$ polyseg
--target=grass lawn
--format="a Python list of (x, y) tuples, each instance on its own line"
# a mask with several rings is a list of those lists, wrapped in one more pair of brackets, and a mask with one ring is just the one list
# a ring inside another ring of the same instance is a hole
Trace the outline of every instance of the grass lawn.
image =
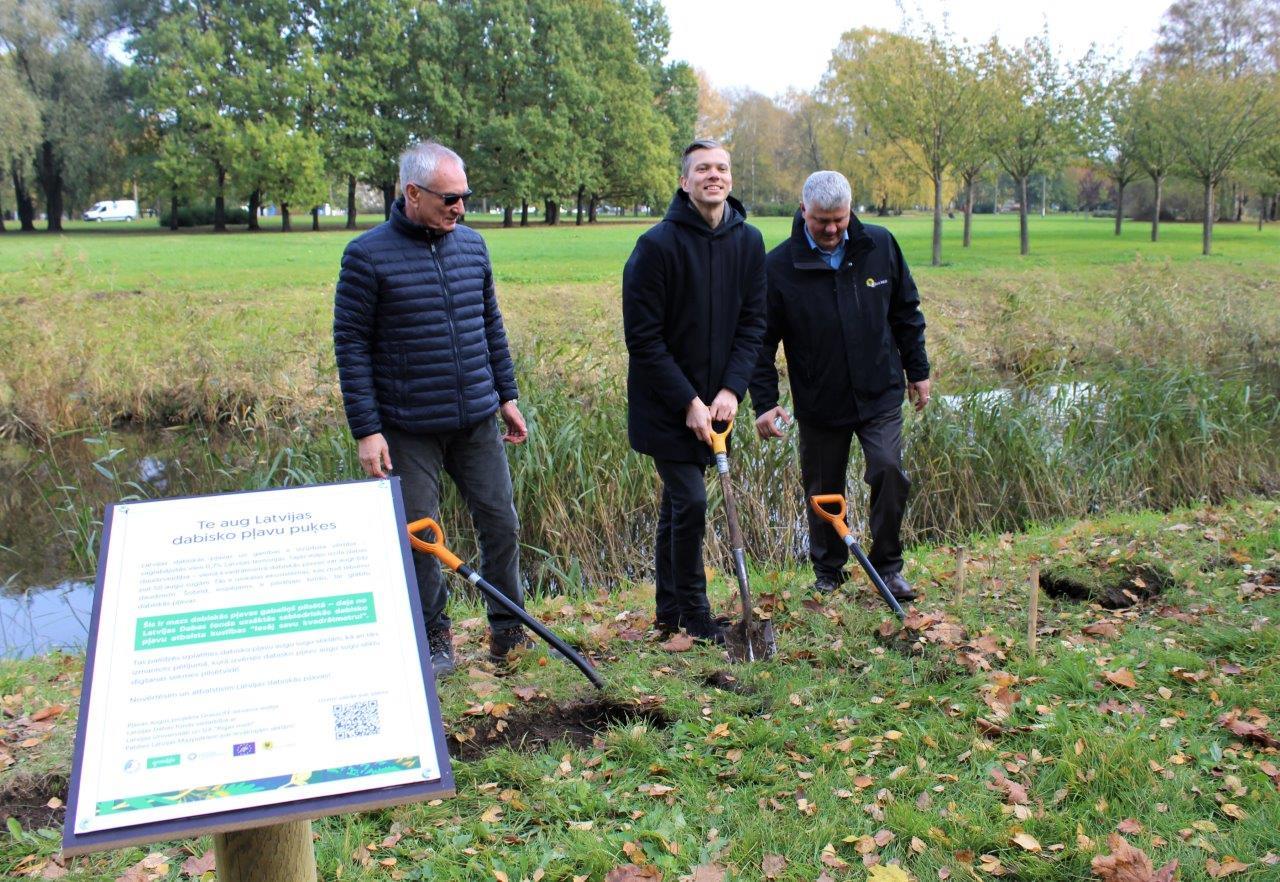
[[(598, 697), (574, 670), (535, 649), (504, 676), (483, 661), (483, 622), (474, 606), (455, 610), (462, 669), (440, 689), (459, 795), (456, 799), (316, 822), (320, 877), (345, 880), (894, 879), (1062, 880), (1091, 878), (1090, 862), (1114, 852), (1117, 831), (1158, 865), (1177, 859), (1184, 882), (1220, 876), (1260, 881), (1280, 877), (1280, 722), (1280, 630), (1280, 507), (1272, 500), (1084, 521), (969, 541), (963, 596), (959, 596), (955, 548), (915, 548), (907, 564), (924, 597), (900, 630), (860, 578), (849, 592), (819, 599), (806, 593), (807, 575), (797, 572), (757, 574), (758, 603), (774, 615), (781, 653), (773, 660), (733, 665), (710, 648), (670, 651), (645, 632), (652, 613), (651, 589), (543, 600), (536, 609), (553, 627), (591, 651), (608, 678), (607, 694)], [(185, 879), (184, 862), (209, 850), (207, 838), (64, 861), (58, 855), (58, 832), (75, 721), (81, 658), (53, 656), (0, 664), (0, 792), (13, 818), (0, 848), (0, 872), (8, 878), (48, 878), (115, 879), (137, 865), (132, 879)], [(1085, 600), (1043, 596), (1035, 653), (1027, 645), (1028, 573), (1035, 563), (1046, 586), (1121, 582), (1144, 599), (1130, 609), (1110, 610)], [(731, 588), (721, 572), (713, 581), (713, 596), (727, 610)], [(632, 875), (607, 875), (628, 864)]]

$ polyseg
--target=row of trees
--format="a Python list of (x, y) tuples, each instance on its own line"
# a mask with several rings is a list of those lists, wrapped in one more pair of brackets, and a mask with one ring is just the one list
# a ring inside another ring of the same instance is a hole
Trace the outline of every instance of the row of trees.
[(1166, 13), (1158, 42), (1138, 69), (1120, 69), (1094, 52), (1067, 64), (1054, 55), (1047, 33), (1010, 48), (995, 40), (974, 48), (926, 25), (901, 34), (863, 28), (843, 35), (820, 87), (808, 94), (793, 93), (776, 102), (755, 93), (719, 95), (704, 82), (701, 126), (722, 136), (733, 147), (737, 188), (759, 202), (792, 201), (803, 177), (815, 167), (839, 168), (856, 184), (860, 202), (876, 205), (933, 204), (933, 264), (941, 263), (942, 213), (947, 203), (958, 203), (965, 212), (964, 246), (968, 247), (975, 189), (981, 179), (1002, 172), (1013, 182), (1020, 212), (1021, 253), (1029, 253), (1027, 218), (1031, 180), (1071, 165), (1088, 167), (1109, 179), (1116, 193), (1116, 233), (1121, 231), (1125, 189), (1139, 178), (1149, 178), (1155, 189), (1152, 238), (1158, 238), (1163, 187), (1174, 174), (1195, 181), (1203, 191), (1203, 253), (1210, 253), (1218, 190), (1228, 178), (1257, 194), (1261, 205), (1273, 204), (1280, 185), (1280, 4), (1274, 0), (1179, 0)]
[[(534, 201), (554, 223), (566, 194), (575, 199), (580, 222), (603, 201), (645, 202), (667, 192), (679, 148), (692, 137), (697, 110), (697, 80), (687, 64), (664, 62), (670, 29), (658, 0), (165, 0), (0, 0), (0, 160), (11, 174), (20, 222), (29, 229), (33, 213), (29, 171), (44, 196), (50, 229), (60, 229), (66, 199), (83, 206), (94, 193), (130, 180), (170, 202), (175, 225), (178, 203), (212, 193), (215, 228), (224, 229), (228, 199), (248, 203), (251, 227), (264, 201), (278, 205), (288, 230), (290, 209), (322, 203), (335, 180), (346, 186), (349, 226), (355, 225), (357, 183), (381, 190), (387, 212), (396, 190), (398, 154), (412, 141), (432, 136), (456, 147), (467, 157), (473, 190), (505, 208), (505, 223)], [(124, 46), (128, 64), (113, 61), (111, 48)]]

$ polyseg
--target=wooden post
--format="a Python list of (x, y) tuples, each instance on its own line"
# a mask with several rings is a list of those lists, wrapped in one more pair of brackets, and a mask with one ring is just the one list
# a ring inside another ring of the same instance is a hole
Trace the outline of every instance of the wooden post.
[(955, 577), (956, 581), (955, 600), (960, 601), (964, 598), (966, 587), (966, 551), (965, 547), (961, 546), (956, 549), (956, 562)]
[(317, 875), (310, 821), (304, 820), (263, 827), (214, 835), (217, 879), (223, 882), (315, 882)]
[(1035, 658), (1037, 645), (1038, 611), (1038, 603), (1040, 579), (1039, 565), (1033, 563), (1030, 578), (1030, 595), (1028, 612), (1027, 641), (1029, 656)]

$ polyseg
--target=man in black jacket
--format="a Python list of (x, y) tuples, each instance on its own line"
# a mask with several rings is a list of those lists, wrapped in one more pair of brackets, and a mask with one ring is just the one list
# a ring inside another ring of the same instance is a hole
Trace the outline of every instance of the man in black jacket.
[(652, 457), (663, 485), (655, 545), (656, 628), (667, 633), (682, 627), (697, 639), (723, 643), (723, 623), (710, 616), (702, 554), (706, 507), (704, 472), (711, 459), (709, 443), (712, 421), (732, 421), (748, 384), (764, 328), (764, 251), (761, 233), (745, 223), (745, 208), (729, 194), (732, 184), (729, 152), (713, 140), (698, 140), (684, 150), (679, 187), (663, 220), (640, 237), (623, 274), (623, 319), (629, 362), (627, 383), (629, 440), (634, 450)]
[[(911, 482), (902, 467), (902, 406), (905, 390), (919, 411), (930, 397), (929, 366), (917, 289), (894, 237), (882, 227), (862, 224), (851, 211), (851, 190), (843, 174), (820, 170), (806, 180), (791, 236), (767, 255), (767, 329), (750, 386), (758, 434), (763, 438), (782, 437), (790, 416), (778, 402), (777, 345), (784, 345), (796, 419), (799, 423), (801, 471), (806, 495), (845, 493), (850, 444), (857, 435), (867, 463), (864, 478), (870, 488), (869, 526), (873, 541), (868, 557), (897, 599), (910, 601), (915, 595), (904, 577), (900, 529)], [(832, 528), (809, 510), (810, 552), (819, 592), (831, 592), (843, 582), (848, 550)]]
[[(528, 433), (518, 406), (514, 369), (496, 296), (487, 248), (478, 233), (459, 224), (469, 194), (464, 164), (455, 152), (428, 141), (409, 148), (400, 159), (400, 184), (403, 195), (393, 204), (390, 220), (352, 240), (344, 251), (335, 299), (334, 343), (345, 410), (364, 472), (372, 477), (387, 477), (395, 463), (409, 520), (439, 516), (440, 470), (452, 477), (473, 516), (482, 552), (482, 576), (521, 604), (517, 519), (503, 441), (520, 444)], [(436, 558), (414, 551), (414, 565), (436, 677), (455, 669), (446, 589)], [(490, 656), (497, 662), (527, 640), (517, 619), (490, 603)], [(500, 414), (506, 433), (500, 435), (494, 415)]]

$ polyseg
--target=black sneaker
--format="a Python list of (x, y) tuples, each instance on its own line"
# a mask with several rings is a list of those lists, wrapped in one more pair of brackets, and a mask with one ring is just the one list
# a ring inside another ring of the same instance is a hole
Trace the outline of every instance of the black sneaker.
[(451, 629), (447, 628), (428, 629), (428, 640), (434, 677), (438, 680), (453, 672), (456, 667), (453, 651), (452, 636)]
[(652, 624), (652, 630), (656, 631), (658, 638), (664, 641), (668, 639), (680, 630), (680, 620), (678, 615), (674, 620), (663, 618), (656, 618)]
[(505, 628), (490, 630), (489, 650), (490, 660), (495, 663), (504, 663), (508, 660), (508, 656), (513, 650), (531, 648), (535, 645), (533, 639), (526, 635), (523, 626), (516, 625)]
[(829, 594), (834, 592), (839, 588), (841, 583), (832, 577), (826, 576), (818, 576), (811, 588), (812, 591), (823, 594)]
[(697, 641), (720, 645), (725, 644), (725, 632), (727, 620), (722, 617), (712, 617), (709, 612), (700, 612), (690, 616), (682, 616), (682, 621), (685, 631)]
[(908, 581), (899, 572), (883, 577), (885, 583), (893, 597), (899, 601), (911, 601), (916, 599), (916, 594)]

